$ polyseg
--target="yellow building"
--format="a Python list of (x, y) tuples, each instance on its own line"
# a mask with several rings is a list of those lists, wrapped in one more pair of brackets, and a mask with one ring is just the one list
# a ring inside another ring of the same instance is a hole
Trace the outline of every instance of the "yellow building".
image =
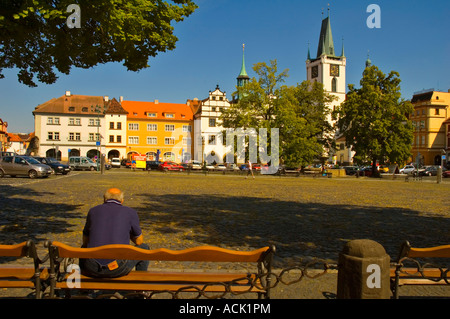
[(139, 154), (146, 155), (148, 160), (156, 160), (157, 156), (162, 161), (166, 161), (185, 162), (191, 159), (193, 151), (192, 139), (193, 129), (193, 113), (190, 107), (186, 104), (166, 103), (161, 103), (157, 100), (150, 102), (129, 101), (123, 100), (122, 107), (128, 112), (127, 119), (127, 157), (130, 158), (132, 154)]
[(414, 112), (410, 118), (415, 128), (414, 135), (414, 141), (412, 147), (412, 160), (417, 163), (418, 155), (421, 165), (441, 165), (442, 156), (445, 155), (448, 160), (449, 146), (449, 135), (448, 137), (450, 118), (450, 92), (444, 92), (429, 90), (430, 91), (419, 92), (414, 95), (411, 101), (414, 107)]

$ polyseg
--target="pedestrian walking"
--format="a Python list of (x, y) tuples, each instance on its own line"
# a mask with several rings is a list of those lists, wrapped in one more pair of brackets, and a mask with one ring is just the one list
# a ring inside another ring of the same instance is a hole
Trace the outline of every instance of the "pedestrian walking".
[(248, 162), (248, 169), (246, 177), (247, 180), (249, 174), (251, 174), (254, 180), (254, 178), (255, 178), (253, 173), (252, 164), (250, 160)]

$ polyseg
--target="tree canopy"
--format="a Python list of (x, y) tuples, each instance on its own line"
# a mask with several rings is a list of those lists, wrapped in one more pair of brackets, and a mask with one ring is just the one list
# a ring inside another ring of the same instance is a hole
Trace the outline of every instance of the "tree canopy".
[(129, 71), (136, 71), (149, 67), (149, 57), (155, 57), (158, 53), (173, 50), (178, 39), (173, 33), (173, 22), (179, 22), (194, 12), (197, 6), (192, 0), (151, 1), (145, 0), (82, 0), (76, 1), (80, 9), (81, 20), (79, 28), (69, 28), (67, 21), (72, 12), (67, 10), (74, 0), (57, 0), (53, 1), (39, 0), (0, 1), (0, 78), (4, 78), (3, 68), (18, 68), (18, 81), (29, 86), (37, 86), (34, 77), (40, 82), (48, 84), (54, 83), (57, 78), (55, 70), (68, 75), (72, 67), (87, 68), (110, 62), (122, 62)]
[(335, 98), (325, 93), (322, 84), (305, 81), (294, 86), (283, 85), (288, 75), (288, 69), (278, 73), (277, 60), (272, 60), (269, 65), (263, 62), (255, 64), (253, 69), (259, 78), (252, 78), (244, 87), (238, 87), (234, 95), (239, 98), (228, 108), (224, 110), (221, 116), (222, 125), (227, 128), (234, 128), (253, 129), (265, 128), (269, 131), (273, 128), (279, 128), (279, 149), (280, 159), (285, 165), (292, 166), (305, 165), (310, 163), (321, 155), (325, 147), (329, 146), (330, 141), (325, 135), (333, 130), (326, 117), (331, 113), (327, 105)]
[(387, 76), (375, 66), (367, 66), (360, 82), (361, 87), (357, 88), (352, 84), (348, 85), (349, 89), (346, 101), (337, 108), (334, 114), (337, 118), (337, 127), (339, 131), (345, 138), (347, 147), (351, 147), (355, 153), (354, 160), (359, 164), (372, 163), (372, 169), (375, 174), (377, 161), (383, 162), (398, 163), (405, 161), (409, 158), (413, 139), (413, 130), (409, 115), (414, 111), (411, 102), (401, 99), (399, 72), (391, 71)]

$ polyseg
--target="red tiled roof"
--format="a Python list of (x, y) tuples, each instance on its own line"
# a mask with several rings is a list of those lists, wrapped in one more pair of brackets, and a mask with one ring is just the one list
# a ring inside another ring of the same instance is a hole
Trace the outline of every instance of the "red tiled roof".
[[(129, 101), (122, 101), (122, 107), (128, 112), (127, 119), (167, 120), (171, 120), (186, 121), (193, 120), (193, 112), (191, 108), (186, 104), (169, 103), (153, 102)], [(174, 114), (173, 118), (167, 118), (165, 114)], [(148, 114), (151, 113), (156, 113), (156, 117), (149, 117)]]

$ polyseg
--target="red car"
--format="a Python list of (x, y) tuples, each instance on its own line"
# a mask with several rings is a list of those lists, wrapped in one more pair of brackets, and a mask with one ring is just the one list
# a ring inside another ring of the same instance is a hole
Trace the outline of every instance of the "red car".
[(158, 168), (159, 168), (159, 170), (167, 171), (172, 170), (179, 171), (183, 171), (184, 169), (184, 167), (183, 166), (178, 164), (174, 162), (168, 161), (161, 163)]
[(450, 177), (450, 170), (447, 170), (443, 172), (442, 175), (445, 179), (446, 178)]

